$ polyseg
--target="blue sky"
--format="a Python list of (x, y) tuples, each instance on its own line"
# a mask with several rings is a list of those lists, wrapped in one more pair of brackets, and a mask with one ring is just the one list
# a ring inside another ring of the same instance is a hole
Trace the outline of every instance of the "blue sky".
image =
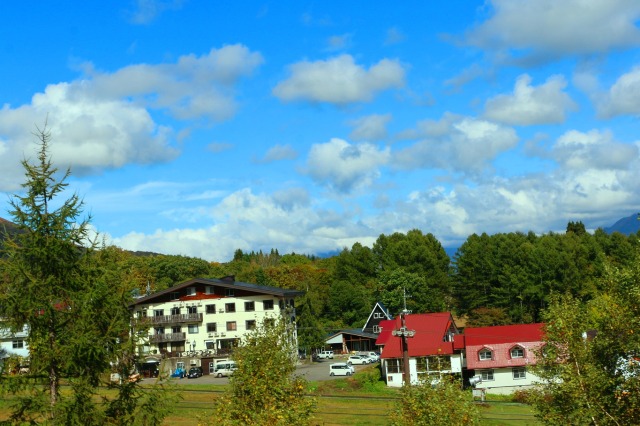
[(473, 0), (380, 2), (288, 1), (256, 2), (152, 0), (99, 2), (39, 2), (14, 0), (0, 2), (0, 190), (6, 195), (0, 215), (8, 219), (8, 195), (17, 193), (24, 178), (20, 160), (34, 157), (34, 129), (47, 121), (52, 135), (51, 158), (60, 168), (72, 167), (69, 190), (81, 194), (96, 230), (122, 248), (200, 257), (212, 261), (229, 261), (236, 249), (307, 253), (329, 252), (360, 243), (370, 246), (379, 235), (418, 229), (435, 235), (445, 247), (457, 247), (472, 233), (564, 231), (567, 222), (580, 220), (592, 230), (640, 210), (640, 144), (637, 134), (640, 109), (640, 2), (633, 0)]

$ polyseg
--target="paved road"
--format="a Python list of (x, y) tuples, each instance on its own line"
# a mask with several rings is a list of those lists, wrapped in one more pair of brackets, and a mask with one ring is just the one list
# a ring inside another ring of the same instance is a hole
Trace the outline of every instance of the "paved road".
[[(296, 369), (296, 373), (304, 377), (309, 381), (314, 381), (333, 380), (342, 377), (329, 375), (329, 365), (335, 362), (345, 362), (347, 357), (343, 358), (337, 357), (333, 359), (321, 360), (314, 362), (306, 360), (299, 363)], [(184, 385), (195, 384), (228, 384), (228, 378), (224, 377), (220, 378), (210, 375), (206, 375), (195, 379), (172, 379), (178, 384)], [(366, 367), (362, 365), (354, 365), (356, 373)], [(151, 382), (156, 379), (144, 379), (143, 382)]]

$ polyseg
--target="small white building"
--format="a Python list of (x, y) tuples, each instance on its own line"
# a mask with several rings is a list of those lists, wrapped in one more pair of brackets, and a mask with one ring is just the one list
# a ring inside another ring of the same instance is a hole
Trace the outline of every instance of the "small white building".
[[(233, 275), (219, 279), (193, 279), (159, 292), (136, 299), (132, 304), (135, 328), (139, 331), (140, 344), (137, 351), (143, 356), (146, 366), (142, 368), (153, 372), (153, 364), (157, 364), (163, 359), (170, 359), (169, 368), (173, 371), (176, 367), (201, 366), (206, 374), (214, 371), (216, 358), (227, 357), (243, 335), (264, 321), (284, 315), (291, 323), (295, 321), (295, 298), (301, 296), (303, 292), (235, 281)], [(298, 340), (294, 327), (290, 338)]]
[(27, 359), (29, 356), (29, 351), (27, 343), (28, 333), (28, 327), (25, 325), (22, 330), (15, 333), (11, 332), (8, 328), (4, 327), (0, 323), (0, 357), (5, 358), (11, 356), (18, 356)]

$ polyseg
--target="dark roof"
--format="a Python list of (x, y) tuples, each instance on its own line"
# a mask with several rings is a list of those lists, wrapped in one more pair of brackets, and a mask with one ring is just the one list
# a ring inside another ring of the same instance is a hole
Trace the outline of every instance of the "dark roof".
[(302, 296), (304, 292), (296, 290), (286, 289), (235, 281), (233, 275), (219, 279), (197, 278), (186, 281), (169, 288), (134, 300), (131, 306), (148, 303), (161, 296), (198, 284), (216, 286), (226, 288), (240, 289), (257, 293), (282, 297), (295, 297)]
[(336, 336), (340, 334), (349, 334), (372, 339), (377, 339), (379, 335), (371, 333), (363, 332), (362, 329), (358, 328), (359, 329), (347, 329), (341, 330), (337, 332), (331, 333), (327, 338), (327, 340)]

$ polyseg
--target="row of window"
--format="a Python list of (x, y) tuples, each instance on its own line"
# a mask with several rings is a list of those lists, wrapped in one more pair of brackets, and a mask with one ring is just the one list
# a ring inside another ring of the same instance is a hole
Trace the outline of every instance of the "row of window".
[[(206, 329), (207, 333), (213, 333), (218, 332), (218, 322), (206, 323)], [(237, 321), (226, 321), (226, 331), (238, 331)], [(187, 334), (195, 334), (199, 333), (199, 328), (198, 324), (191, 324), (187, 326)], [(256, 328), (256, 320), (245, 320), (245, 330), (252, 330)], [(182, 333), (184, 329), (180, 326), (171, 327), (171, 333)], [(165, 327), (154, 327), (155, 334), (165, 334)], [(273, 321), (273, 319), (264, 319), (265, 322)]]
[[(526, 379), (526, 368), (522, 367), (516, 367), (512, 369), (512, 376), (514, 380), (522, 379)], [(482, 381), (494, 381), (494, 370), (482, 370), (477, 373), (482, 377)]]
[[(226, 313), (232, 313), (236, 312), (236, 303), (225, 303), (224, 308), (220, 307), (220, 311), (216, 311), (216, 304), (209, 304), (205, 305), (205, 314)], [(254, 312), (256, 309), (254, 301), (244, 302), (244, 312)], [(262, 300), (263, 310), (274, 310), (274, 300)], [(187, 314), (198, 314), (198, 306), (186, 306)], [(182, 308), (178, 307), (174, 307), (170, 309), (170, 315), (182, 315)], [(160, 317), (165, 315), (165, 309), (154, 309), (153, 313), (154, 317)], [(141, 316), (146, 317), (146, 310), (143, 310)]]
[[(489, 361), (494, 359), (494, 351), (488, 348), (484, 348), (478, 352), (478, 359), (481, 361)], [(513, 347), (509, 351), (511, 359), (524, 358), (525, 354), (525, 349), (521, 346), (517, 345)]]

